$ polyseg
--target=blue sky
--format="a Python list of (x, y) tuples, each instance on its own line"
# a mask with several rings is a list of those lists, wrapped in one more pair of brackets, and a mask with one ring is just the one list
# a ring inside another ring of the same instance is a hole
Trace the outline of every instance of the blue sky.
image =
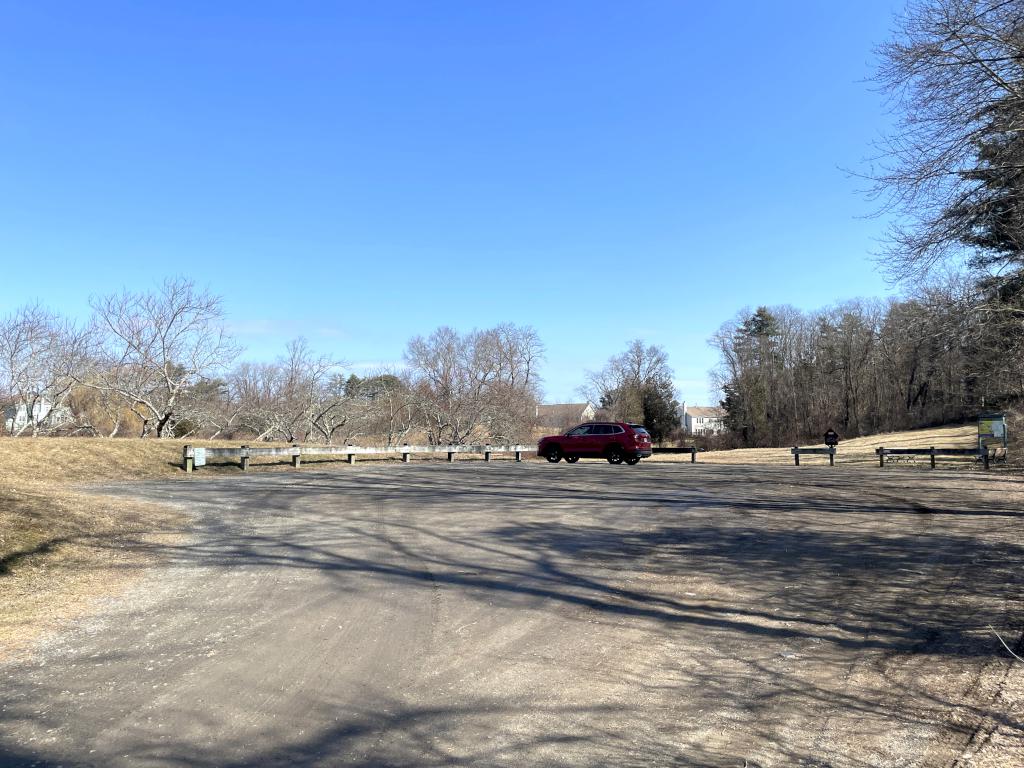
[(636, 336), (667, 348), (682, 397), (691, 403), (708, 401), (707, 371), (716, 361), (706, 339), (743, 306), (790, 303), (809, 310), (841, 299), (892, 293), (871, 258), (885, 227), (842, 168), (858, 168), (890, 121), (883, 99), (870, 87), (875, 45), (887, 39), (898, 2), (737, 4), (683, 2), (185, 2), (0, 2), (0, 314), (33, 299), (73, 316), (85, 317), (89, 294), (151, 287), (164, 276), (185, 275), (224, 297), (233, 328), (252, 359), (272, 359), (294, 335), (361, 368), (400, 360), (407, 339), (446, 323), (463, 330), (509, 321), (535, 326), (547, 346), (546, 393), (549, 400), (575, 399), (585, 369), (597, 369)]

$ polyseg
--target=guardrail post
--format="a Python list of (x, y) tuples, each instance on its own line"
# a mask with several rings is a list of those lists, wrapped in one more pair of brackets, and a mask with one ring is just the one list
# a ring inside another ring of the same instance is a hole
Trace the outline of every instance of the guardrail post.
[(879, 457), (879, 467), (884, 469), (884, 447), (880, 446), (876, 451)]
[(982, 450), (983, 465), (983, 469), (987, 471), (989, 470), (990, 461), (989, 454), (987, 447), (983, 447)]
[(301, 464), (301, 452), (299, 446), (296, 444), (292, 444), (292, 464), (293, 468), (299, 468)]
[(455, 461), (454, 456), (454, 452), (452, 451), (448, 451), (447, 454), (447, 459), (449, 463), (453, 463)]
[(248, 452), (249, 445), (241, 446), (240, 463), (241, 469), (245, 472), (248, 468), (250, 458)]
[(491, 460), (491, 451), (489, 450), (490, 446), (491, 445), (487, 445), (486, 447), (485, 445), (484, 458), (485, 462), (490, 462)]
[(830, 446), (829, 455), (829, 462), (830, 466), (834, 466), (834, 462), (835, 454), (836, 450), (834, 446)]
[(518, 450), (516, 451), (515, 452), (515, 461), (517, 462), (521, 462), (522, 460), (522, 452)]
[(691, 459), (691, 463), (696, 463), (697, 450), (695, 445), (691, 445), (690, 449)]
[(935, 447), (931, 446), (929, 450), (930, 462), (930, 468), (935, 470), (936, 466), (936, 458)]
[(795, 466), (800, 466), (800, 460), (799, 447), (793, 446), (792, 452), (794, 456)]
[(402, 458), (403, 463), (410, 463), (410, 454), (408, 450), (408, 443), (403, 444)]
[(194, 458), (193, 447), (190, 445), (185, 445), (183, 449), (183, 467), (187, 474), (193, 472), (194, 466)]

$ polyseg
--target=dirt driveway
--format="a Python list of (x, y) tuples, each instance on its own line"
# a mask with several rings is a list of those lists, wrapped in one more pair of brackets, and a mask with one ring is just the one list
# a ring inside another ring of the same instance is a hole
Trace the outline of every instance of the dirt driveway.
[(1021, 701), (1007, 693), (1018, 672), (987, 627), (993, 624), (1013, 646), (1022, 636), (1020, 507), (1001, 484), (976, 475), (921, 471), (643, 464), (636, 467), (463, 462), (396, 464), (154, 483), (113, 490), (182, 505), (195, 517), (188, 541), (165, 549), (165, 564), (147, 572), (131, 593), (42, 646), (34, 658), (0, 667), (0, 764), (101, 766), (470, 765), (927, 766), (979, 765), (996, 737), (1003, 765), (1021, 764)]

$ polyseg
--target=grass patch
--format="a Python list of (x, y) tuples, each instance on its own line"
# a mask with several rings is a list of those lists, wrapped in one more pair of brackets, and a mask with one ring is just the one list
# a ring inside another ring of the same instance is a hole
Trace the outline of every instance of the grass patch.
[(187, 518), (173, 507), (96, 494), (82, 488), (86, 484), (166, 477), (185, 474), (173, 465), (176, 457), (180, 464), (181, 444), (139, 440), (107, 440), (87, 438), (0, 438), (0, 659), (27, 647), (32, 640), (91, 610), (96, 601), (124, 590), (152, 559), (152, 544), (183, 536)]
[(171, 507), (91, 494), (58, 483), (12, 478), (8, 472), (0, 480), (0, 659), (26, 647), (32, 640), (89, 611), (97, 600), (125, 589), (151, 560), (152, 545), (180, 537), (186, 523), (185, 516)]

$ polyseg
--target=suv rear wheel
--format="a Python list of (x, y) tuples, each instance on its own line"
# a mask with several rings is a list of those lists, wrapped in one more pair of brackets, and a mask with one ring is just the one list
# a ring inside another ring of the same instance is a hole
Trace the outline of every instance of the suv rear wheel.
[(626, 459), (626, 463), (631, 466), (636, 465), (640, 460), (640, 456), (631, 456)]
[(562, 457), (562, 452), (559, 446), (556, 445), (551, 447), (547, 450), (546, 455), (547, 461), (551, 463), (558, 463)]
[(621, 446), (614, 445), (607, 448), (606, 455), (607, 461), (611, 464), (621, 464), (624, 458), (623, 452)]
[(576, 455), (565, 455), (565, 461), (570, 464), (578, 462), (580, 457)]

